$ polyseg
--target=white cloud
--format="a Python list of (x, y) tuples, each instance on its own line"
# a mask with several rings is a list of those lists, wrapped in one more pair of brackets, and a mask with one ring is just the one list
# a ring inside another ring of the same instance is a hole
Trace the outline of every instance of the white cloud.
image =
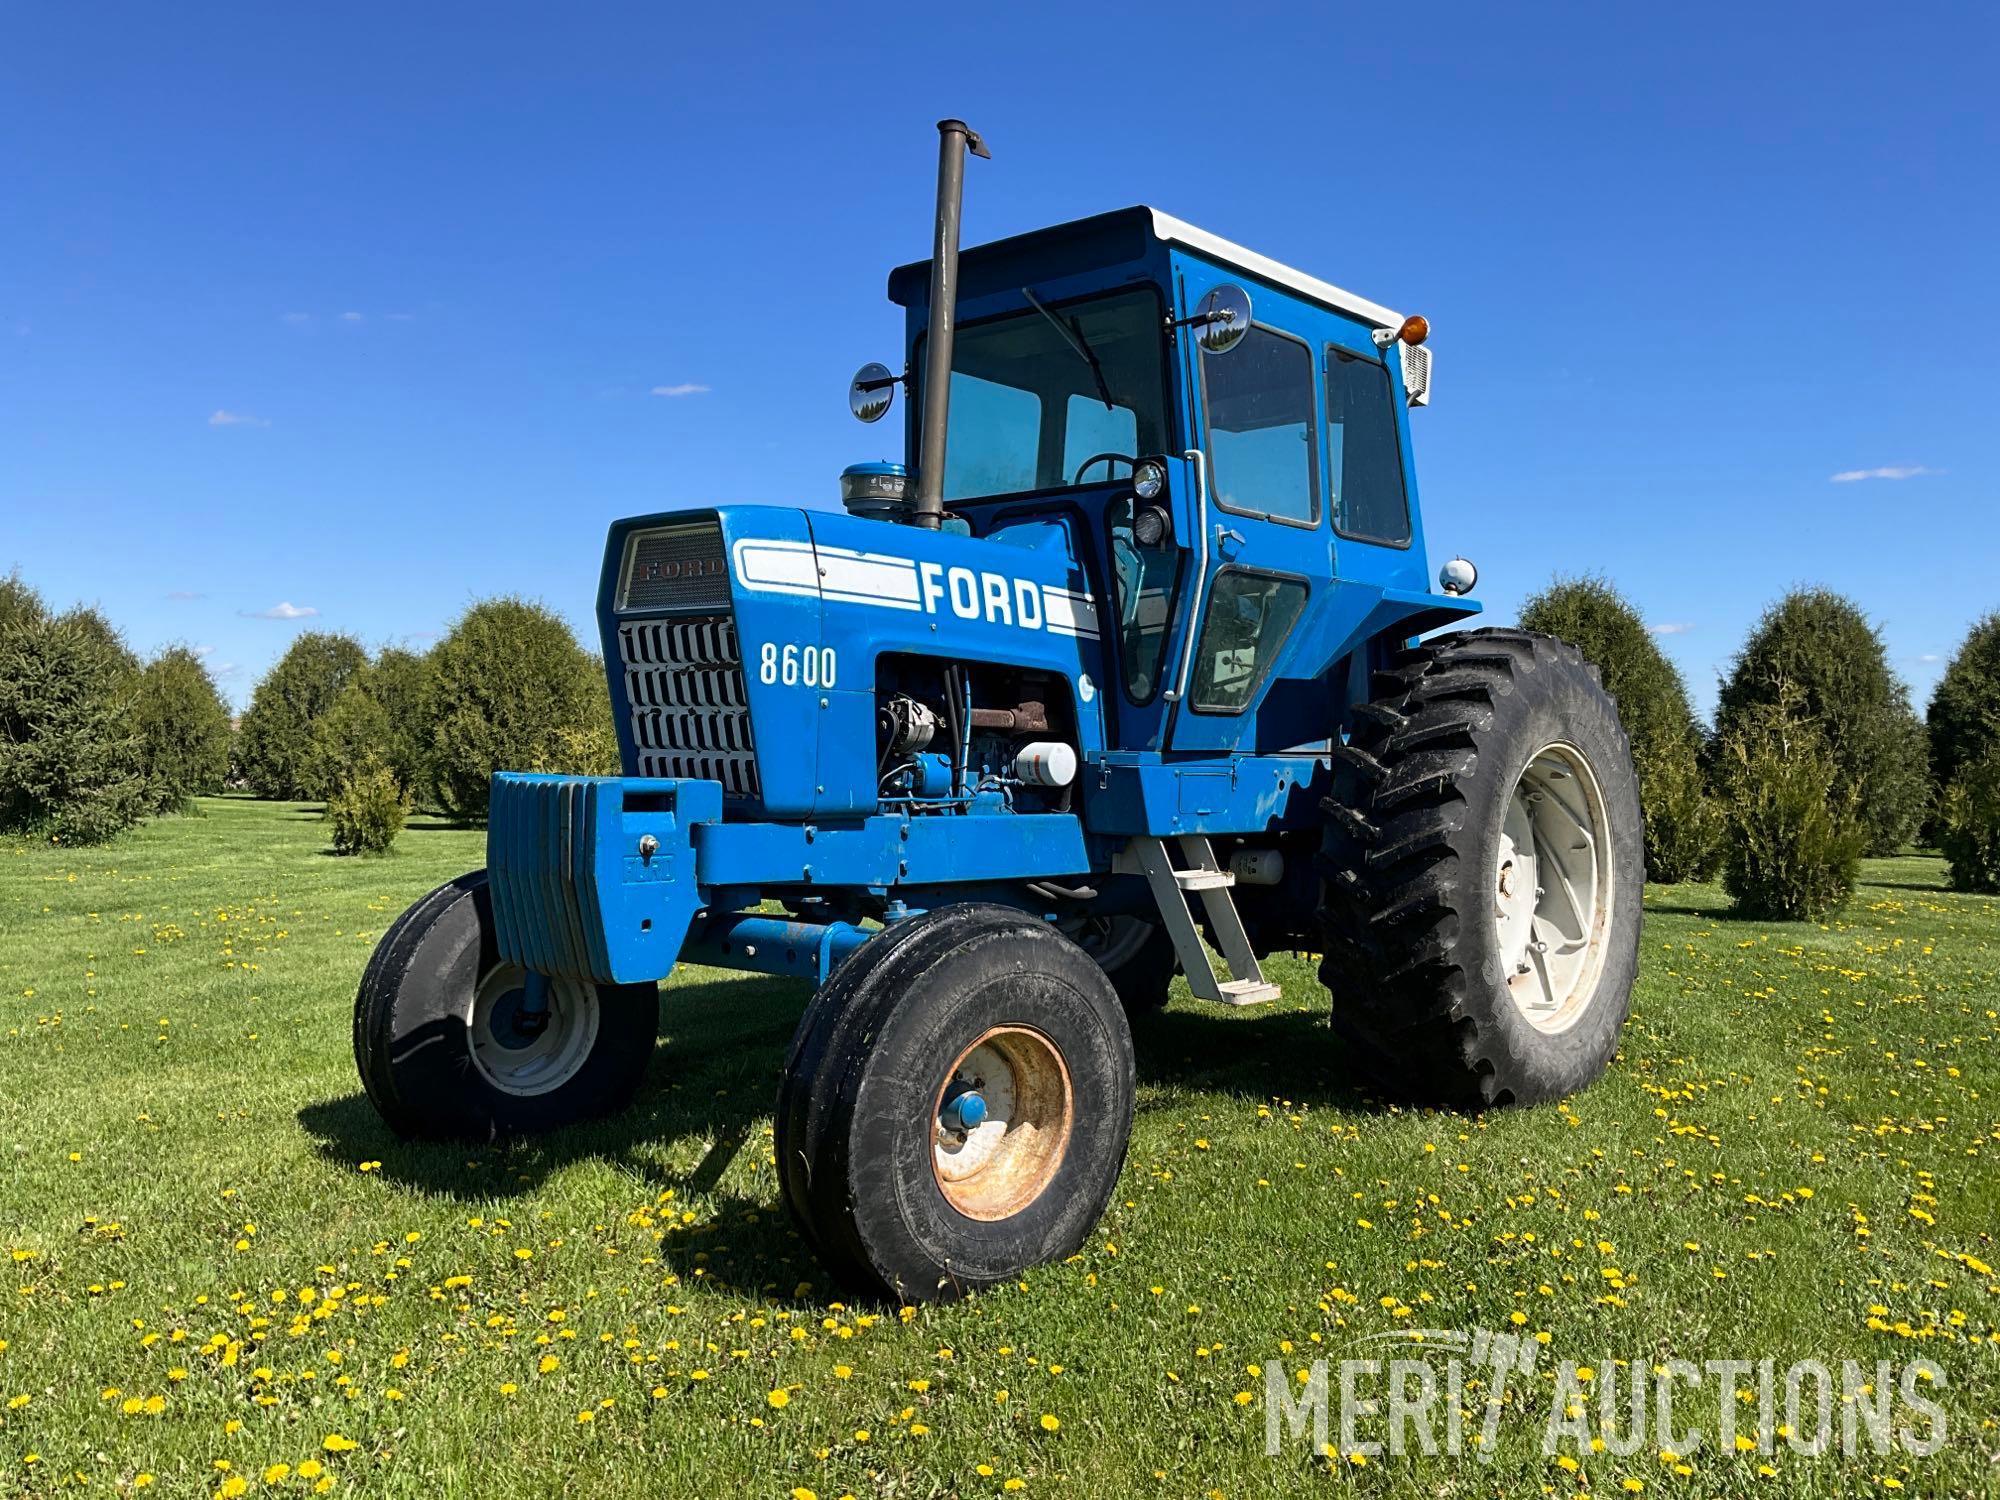
[(364, 321), (364, 314), (357, 311), (345, 311), (339, 315), (342, 322), (357, 323)]
[(675, 398), (708, 393), (711, 388), (705, 384), (690, 382), (668, 385), (660, 385), (652, 388), (650, 394), (657, 397)]
[(1692, 623), (1684, 622), (1669, 622), (1654, 624), (1647, 627), (1649, 633), (1659, 636), (1667, 636), (1684, 634), (1692, 631), (1695, 627)]
[(240, 669), (239, 664), (232, 662), (225, 662), (217, 665), (213, 670), (213, 675), (217, 677), (227, 677), (236, 674)]
[(216, 409), (209, 418), (207, 424), (213, 427), (222, 427), (243, 425), (259, 427), (267, 427), (271, 425), (269, 421), (251, 414), (230, 411), (225, 409)]
[(1841, 471), (1830, 476), (1830, 483), (1848, 483), (1873, 479), (1900, 480), (1915, 477), (1935, 475), (1944, 471), (1921, 465), (1895, 465), (1864, 469)]
[(198, 644), (190, 647), (192, 654), (199, 658), (205, 658), (213, 653), (215, 648), (211, 645), (203, 644)]
[(1926, 653), (1918, 655), (1918, 662), (1930, 664), (1939, 662), (1942, 658), (1940, 654), (1934, 653)]
[(288, 601), (283, 601), (264, 611), (239, 611), (244, 617), (287, 621), (303, 619), (316, 616), (320, 613), (316, 607), (295, 605)]

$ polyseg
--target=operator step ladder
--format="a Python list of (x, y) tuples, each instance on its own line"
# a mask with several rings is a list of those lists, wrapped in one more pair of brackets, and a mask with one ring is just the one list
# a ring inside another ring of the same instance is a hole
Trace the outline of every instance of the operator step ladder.
[[(1134, 837), (1113, 866), (1128, 870), (1133, 863), (1145, 875), (1192, 992), (1198, 998), (1234, 1006), (1259, 1004), (1279, 998), (1281, 987), (1266, 980), (1245, 932), (1231, 892), (1236, 876), (1219, 864), (1208, 838), (1199, 834), (1175, 837), (1184, 864), (1176, 868), (1164, 838)], [(1230, 971), (1230, 978), (1221, 978), (1186, 900), (1188, 891), (1199, 895), (1212, 933)]]

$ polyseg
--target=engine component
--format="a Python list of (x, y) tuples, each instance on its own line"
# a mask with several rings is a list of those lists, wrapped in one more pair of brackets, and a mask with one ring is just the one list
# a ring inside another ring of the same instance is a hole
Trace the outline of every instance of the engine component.
[(841, 502), (851, 514), (867, 518), (894, 521), (902, 519), (908, 514), (908, 479), (905, 465), (893, 462), (874, 462), (851, 465), (840, 476)]
[(879, 716), (878, 728), (886, 757), (903, 757), (926, 749), (934, 738), (937, 728), (937, 716), (928, 705), (908, 695), (896, 694), (883, 701)]
[(1051, 728), (1045, 703), (1038, 701), (1025, 701), (1012, 708), (973, 708), (970, 720), (974, 729), (1011, 734), (1048, 734)]
[(1016, 778), (1030, 785), (1058, 788), (1069, 785), (1075, 776), (1078, 762), (1074, 749), (1068, 744), (1058, 741), (1036, 741), (1025, 746), (1015, 757), (1013, 767)]
[(1239, 883), (1246, 885), (1269, 886), (1276, 885), (1283, 879), (1284, 859), (1282, 851), (1268, 848), (1240, 848), (1230, 854), (1229, 869)]
[(915, 760), (914, 789), (919, 797), (927, 799), (941, 799), (949, 797), (952, 791), (954, 767), (950, 756), (939, 751), (918, 755)]

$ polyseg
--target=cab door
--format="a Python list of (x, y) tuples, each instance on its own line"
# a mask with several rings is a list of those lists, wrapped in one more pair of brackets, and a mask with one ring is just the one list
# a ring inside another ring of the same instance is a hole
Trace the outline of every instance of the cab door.
[(1197, 580), (1169, 744), (1178, 751), (1272, 750), (1294, 742), (1261, 730), (1258, 712), (1275, 674), (1295, 646), (1300, 626), (1331, 578), (1331, 551), (1323, 491), (1317, 371), (1319, 356), (1313, 344), (1277, 325), (1275, 319), (1302, 325), (1310, 316), (1273, 290), (1257, 288), (1248, 332), (1227, 352), (1194, 354), (1192, 360), (1205, 494), (1203, 532), (1195, 547)]

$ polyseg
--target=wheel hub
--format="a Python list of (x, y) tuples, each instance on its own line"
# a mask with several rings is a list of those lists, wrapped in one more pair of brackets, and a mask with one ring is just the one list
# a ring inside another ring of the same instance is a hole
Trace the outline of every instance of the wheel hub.
[(1589, 1005), (1601, 973), (1611, 906), (1612, 865), (1605, 802), (1586, 758), (1575, 747), (1558, 743), (1537, 751), (1519, 777), (1504, 815), (1493, 875), (1493, 922), (1508, 992), (1523, 1016), (1546, 1034), (1567, 1030)]
[(1051, 1040), (1032, 1028), (1004, 1026), (989, 1029), (955, 1061), (939, 1089), (932, 1132), (934, 1175), (947, 1201), (961, 1213), (973, 1219), (996, 1220), (1016, 1214), (1039, 1197), (1056, 1175), (1071, 1131), (1073, 1095), (1067, 1067)]
[(472, 1064), (484, 1079), (501, 1092), (524, 1097), (551, 1092), (573, 1079), (594, 1050), (599, 1020), (596, 986), (567, 977), (551, 978), (503, 963), (486, 972), (475, 993), (469, 1029)]

